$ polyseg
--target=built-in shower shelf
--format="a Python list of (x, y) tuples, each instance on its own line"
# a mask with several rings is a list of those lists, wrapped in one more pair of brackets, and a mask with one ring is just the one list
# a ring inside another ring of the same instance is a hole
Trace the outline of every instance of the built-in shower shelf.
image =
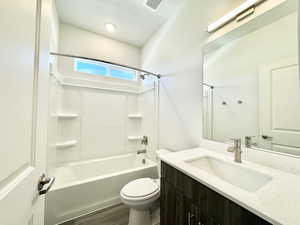
[(57, 114), (57, 117), (60, 119), (74, 119), (78, 117), (79, 115), (76, 113), (61, 113)]
[(76, 140), (72, 140), (68, 141), (59, 143), (56, 144), (56, 148), (60, 149), (69, 148), (74, 146), (79, 142)]
[(128, 117), (130, 119), (142, 119), (142, 114), (129, 114)]
[(144, 139), (143, 138), (143, 136), (128, 136), (128, 140), (132, 141), (136, 141)]

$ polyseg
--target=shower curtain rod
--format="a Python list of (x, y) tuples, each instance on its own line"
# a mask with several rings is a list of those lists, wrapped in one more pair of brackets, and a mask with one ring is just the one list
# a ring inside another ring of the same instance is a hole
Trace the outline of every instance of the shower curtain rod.
[(157, 77), (159, 80), (161, 77), (161, 75), (157, 74), (144, 70), (134, 67), (117, 63), (116, 63), (109, 61), (98, 59), (92, 58), (81, 56), (79, 56), (67, 54), (58, 53), (50, 52), (50, 55), (57, 56), (73, 58), (83, 59), (86, 60), (90, 60), (105, 63), (114, 65), (118, 66), (123, 67), (134, 70), (144, 73), (146, 73), (142, 75), (151, 75)]

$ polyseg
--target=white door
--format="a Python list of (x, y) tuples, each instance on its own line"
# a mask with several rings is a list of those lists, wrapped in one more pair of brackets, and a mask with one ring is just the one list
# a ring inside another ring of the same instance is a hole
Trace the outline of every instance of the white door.
[(287, 59), (272, 64), (263, 66), (260, 70), (259, 79), (260, 85), (259, 103), (260, 101), (260, 142), (262, 145), (275, 151), (300, 155), (300, 93), (299, 82), (298, 59)]
[(47, 38), (48, 34), (48, 12), (50, 5), (49, 0), (0, 0), (0, 101), (1, 105), (0, 114), (0, 142), (1, 146), (0, 155), (0, 225), (44, 225), (44, 195), (39, 195), (37, 188), (39, 178), (45, 170), (46, 154), (46, 131), (48, 108), (48, 99), (47, 95), (48, 91), (48, 42)]

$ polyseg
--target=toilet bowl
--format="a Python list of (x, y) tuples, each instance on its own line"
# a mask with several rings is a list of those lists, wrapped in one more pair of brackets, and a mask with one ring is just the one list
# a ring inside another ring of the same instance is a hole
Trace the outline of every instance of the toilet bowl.
[(159, 199), (160, 193), (160, 187), (159, 180), (155, 180), (150, 178), (140, 178), (142, 179), (137, 179), (130, 182), (123, 187), (120, 193), (121, 198), (122, 202), (130, 208), (129, 215), (129, 225), (151, 225), (151, 207), (154, 205), (155, 201)]

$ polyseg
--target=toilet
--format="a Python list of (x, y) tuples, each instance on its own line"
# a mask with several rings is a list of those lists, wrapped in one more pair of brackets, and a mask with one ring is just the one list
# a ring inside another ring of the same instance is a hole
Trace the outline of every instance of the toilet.
[(160, 197), (160, 185), (159, 180), (148, 178), (142, 178), (131, 181), (122, 188), (120, 194), (122, 202), (130, 208), (129, 215), (129, 225), (151, 225), (152, 221), (151, 220), (151, 208), (154, 204)]
[[(156, 224), (160, 224), (155, 221), (151, 221), (151, 209), (160, 196), (160, 179), (145, 178), (141, 178), (132, 181), (125, 185), (120, 192), (122, 202), (130, 208), (129, 215), (129, 225), (149, 225)], [(157, 164), (158, 174), (159, 178), (160, 178), (161, 167), (161, 163), (159, 157), (160, 155), (172, 153), (168, 150), (163, 149), (156, 151), (157, 157)], [(158, 211), (157, 211), (159, 216), (159, 209)]]

